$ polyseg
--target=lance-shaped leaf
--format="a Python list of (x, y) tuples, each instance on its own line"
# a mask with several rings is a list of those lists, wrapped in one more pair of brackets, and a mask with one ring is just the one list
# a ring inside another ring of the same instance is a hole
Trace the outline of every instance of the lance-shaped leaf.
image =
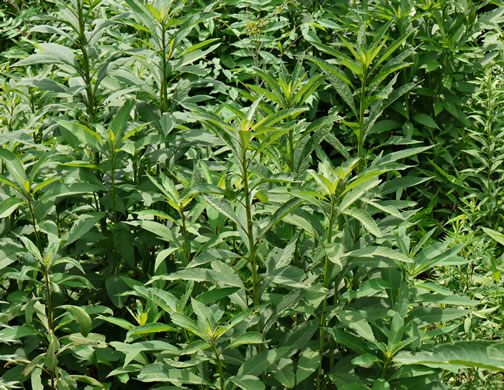
[(352, 217), (359, 221), (366, 230), (377, 237), (381, 237), (382, 233), (378, 226), (372, 217), (363, 209), (355, 209), (352, 208), (342, 211), (342, 213)]
[(419, 364), (437, 368), (437, 367), (449, 370), (455, 372), (460, 369), (469, 367), (501, 372), (504, 371), (504, 361), (501, 354), (496, 352), (496, 343), (487, 341), (465, 341), (452, 344), (436, 345), (432, 351), (422, 351), (417, 353), (407, 352), (406, 351), (398, 353), (393, 359), (396, 364), (403, 365), (415, 365)]
[(16, 183), (20, 188), (24, 188), (25, 184), (28, 180), (24, 169), (21, 163), (12, 152), (6, 149), (0, 148), (0, 157), (4, 162), (10, 175), (13, 177)]
[(243, 283), (239, 277), (239, 276), (234, 273), (230, 274), (226, 274), (212, 269), (195, 268), (193, 269), (188, 269), (182, 270), (166, 275), (155, 276), (151, 280), (152, 283), (156, 280), (190, 280), (200, 282), (210, 282), (230, 286), (244, 288)]
[(351, 82), (339, 69), (334, 66), (329, 64), (325, 61), (314, 57), (309, 57), (308, 59), (318, 65), (326, 74), (339, 95), (352, 111), (356, 117), (358, 113), (354, 100), (352, 90), (353, 86)]
[(92, 322), (90, 317), (88, 313), (82, 308), (77, 306), (71, 305), (63, 305), (58, 307), (67, 311), (72, 315), (78, 326), (80, 332), (83, 336), (87, 336), (90, 332), (92, 328)]
[(84, 125), (80, 123), (64, 120), (60, 120), (56, 122), (62, 126), (63, 131), (68, 131), (70, 135), (76, 137), (80, 143), (80, 147), (88, 146), (95, 150), (99, 152), (103, 152), (103, 148), (104, 140), (98, 133)]
[(25, 59), (16, 62), (13, 66), (23, 66), (39, 64), (64, 64), (70, 66), (76, 70), (80, 67), (75, 55), (71, 49), (62, 45), (54, 43), (41, 43), (39, 46), (39, 51)]
[(110, 125), (110, 128), (114, 136), (114, 140), (112, 141), (114, 148), (117, 143), (122, 141), (122, 140), (126, 127), (128, 121), (130, 116), (130, 113), (135, 103), (134, 100), (130, 99), (124, 103), (124, 104), (114, 117)]
[(246, 231), (246, 222), (243, 217), (239, 217), (234, 211), (232, 206), (226, 199), (222, 199), (211, 196), (206, 194), (202, 196), (212, 207), (235, 223), (245, 231)]
[(25, 203), (25, 202), (13, 197), (11, 197), (6, 199), (1, 203), (0, 204), (0, 219), (3, 218), (9, 217), (18, 207)]
[(150, 324), (141, 325), (129, 330), (127, 334), (126, 340), (130, 340), (134, 336), (143, 336), (155, 333), (166, 332), (176, 332), (177, 330), (171, 326), (161, 323), (148, 323)]

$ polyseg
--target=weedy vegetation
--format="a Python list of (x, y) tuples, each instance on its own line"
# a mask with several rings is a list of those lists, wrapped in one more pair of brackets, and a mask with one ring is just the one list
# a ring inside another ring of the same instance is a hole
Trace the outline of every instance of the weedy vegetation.
[(504, 115), (504, 5), (501, 0), (215, 0), (5, 0), (0, 9), (0, 389), (207, 389), (392, 390), (499, 389), (504, 387), (503, 281), (504, 225)]

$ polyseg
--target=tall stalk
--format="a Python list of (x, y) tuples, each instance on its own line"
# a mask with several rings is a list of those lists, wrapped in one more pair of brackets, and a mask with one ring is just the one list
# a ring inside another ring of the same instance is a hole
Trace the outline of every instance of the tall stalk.
[(89, 124), (93, 124), (96, 123), (96, 110), (97, 108), (95, 96), (95, 92), (93, 89), (91, 66), (88, 51), (87, 52), (88, 41), (86, 36), (85, 25), (89, 15), (85, 15), (84, 10), (84, 1), (77, 1), (77, 15), (79, 22), (79, 27), (78, 46), (82, 56), (82, 67), (80, 72), (85, 84), (86, 98), (86, 105)]
[[(53, 301), (52, 292), (49, 279), (49, 274), (51, 258), (51, 253), (47, 253), (46, 258), (42, 262), (42, 269), (47, 302), (47, 325), (50, 337), (54, 337), (54, 330), (53, 305)], [(55, 368), (49, 369), (50, 383), (50, 387), (52, 390), (56, 389), (55, 376), (56, 378)]]
[[(321, 389), (322, 384), (324, 380), (323, 367), (323, 358), (325, 346), (325, 335), (327, 303), (327, 294), (323, 299), (319, 324), (319, 352), (320, 360), (317, 378), (316, 387), (317, 390)], [(332, 242), (332, 228), (335, 215), (335, 195), (331, 194), (330, 200), (331, 204), (331, 208), (327, 233), (327, 243), (329, 246)], [(331, 261), (327, 255), (325, 259), (324, 269), (323, 286), (328, 290), (329, 285), (332, 272)]]
[(164, 19), (160, 22), (161, 38), (161, 48), (160, 52), (161, 58), (161, 67), (162, 65), (161, 73), (160, 96), (159, 106), (159, 110), (163, 113), (168, 110), (168, 100), (167, 91), (168, 83), (167, 64), (168, 60), (166, 51), (167, 47), (166, 36), (166, 27)]
[[(79, 25), (77, 45), (81, 53), (81, 65), (79, 71), (79, 73), (84, 82), (86, 95), (85, 102), (88, 122), (87, 125), (94, 130), (94, 126), (97, 121), (97, 110), (96, 91), (93, 85), (93, 73), (92, 66), (88, 50), (89, 43), (86, 32), (86, 24), (89, 18), (89, 11), (86, 15), (84, 7), (85, 0), (79, 0), (76, 2), (77, 6), (77, 16)], [(93, 156), (94, 160), (94, 165), (98, 167), (101, 162), (101, 157), (100, 152), (95, 151)], [(106, 220), (102, 218), (100, 221), (100, 225), (102, 232), (106, 233), (107, 229)], [(100, 202), (97, 202), (98, 211), (103, 211), (103, 207)], [(98, 170), (96, 170), (96, 174), (99, 179), (102, 179), (102, 173)], [(100, 200), (103, 196), (103, 193), (98, 192), (98, 197)]]
[(242, 158), (240, 162), (245, 201), (245, 206), (247, 225), (247, 232), (249, 251), (249, 261), (251, 266), (253, 285), (253, 300), (254, 306), (259, 306), (260, 302), (259, 291), (259, 281), (256, 261), (255, 242), (253, 227), (252, 209), (248, 177), (248, 166), (246, 156), (246, 150), (245, 146), (242, 150)]
[(220, 390), (225, 390), (225, 383), (223, 367), (218, 351), (217, 352), (215, 341), (213, 341), (212, 346), (216, 362), (218, 368), (220, 385)]
[(191, 246), (188, 231), (186, 225), (186, 217), (184, 213), (184, 208), (181, 204), (180, 206), (179, 215), (180, 215), (182, 223), (182, 229), (184, 244), (184, 249), (183, 247), (185, 261), (185, 265), (189, 264), (191, 260)]
[(29, 209), (33, 227), (36, 241), (37, 248), (41, 251), (41, 243), (40, 236), (37, 225), (35, 214), (35, 212), (33, 208), (32, 199), (30, 194), (28, 194), (27, 197), (27, 201)]

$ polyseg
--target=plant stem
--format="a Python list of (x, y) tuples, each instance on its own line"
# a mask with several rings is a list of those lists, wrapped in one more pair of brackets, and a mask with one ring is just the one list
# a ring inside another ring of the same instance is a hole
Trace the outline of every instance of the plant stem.
[(37, 247), (41, 253), (42, 251), (41, 243), (40, 236), (40, 235), (37, 229), (37, 225), (36, 220), (35, 213), (32, 205), (31, 196), (29, 193), (27, 197), (27, 201), (29, 208), (33, 226), (36, 242)]
[(115, 225), (117, 222), (117, 207), (116, 202), (115, 181), (115, 153), (113, 149), (114, 148), (112, 145), (111, 149), (112, 149), (110, 153), (111, 155), (110, 159), (111, 169), (110, 176), (111, 174), (111, 191), (113, 215), (113, 221)]
[(292, 130), (288, 132), (288, 144), (289, 142), (288, 149), (288, 161), (289, 171), (292, 172), (294, 171), (294, 143), (293, 139), (294, 137), (293, 133), (294, 129), (292, 129)]
[(190, 256), (191, 250), (189, 237), (186, 225), (186, 218), (184, 212), (184, 208), (183, 210), (182, 206), (179, 212), (182, 222), (182, 230), (184, 242), (184, 249), (185, 265), (188, 265), (190, 261)]
[(259, 293), (259, 285), (257, 269), (255, 249), (255, 242), (253, 230), (253, 223), (251, 207), (251, 203), (248, 179), (248, 172), (245, 159), (245, 155), (246, 151), (244, 151), (241, 165), (242, 171), (242, 178), (244, 187), (245, 197), (245, 204), (247, 224), (247, 232), (249, 248), (249, 259), (252, 271), (253, 285), (253, 300), (254, 306), (259, 306), (260, 302)]
[(358, 168), (358, 173), (362, 171), (365, 167), (364, 154), (363, 148), (365, 132), (364, 125), (365, 102), (366, 98), (366, 69), (363, 65), (363, 73), (361, 89), (360, 97), (359, 112), (359, 128), (358, 145), (358, 149), (357, 153), (359, 160), (357, 170)]
[[(52, 293), (49, 280), (49, 266), (43, 263), (43, 269), (44, 285), (46, 290), (47, 302), (47, 317), (49, 332), (52, 333), (52, 337), (56, 337), (54, 335), (53, 311)], [(55, 390), (55, 370), (51, 369), (49, 372), (50, 378), (50, 385), (51, 389)]]
[(168, 79), (167, 70), (167, 55), (166, 51), (167, 47), (166, 36), (166, 25), (162, 22), (161, 29), (161, 49), (160, 51), (162, 56), (161, 59), (161, 64), (162, 68), (161, 73), (160, 99), (159, 108), (162, 114), (167, 111), (167, 87)]
[(219, 354), (216, 348), (215, 343), (213, 343), (212, 346), (216, 361), (219, 373), (220, 385), (220, 390), (225, 390), (225, 382), (223, 369), (221, 360), (220, 359)]
[(47, 299), (48, 312), (47, 316), (48, 320), (48, 325), (51, 331), (53, 331), (53, 309), (52, 298), (52, 294), (49, 281), (49, 277), (48, 272), (49, 274), (48, 266), (44, 264), (44, 284), (46, 289)]
[(85, 23), (87, 18), (84, 15), (84, 11), (83, 9), (84, 5), (83, 1), (79, 1), (77, 10), (79, 22), (79, 45), (82, 55), (82, 67), (83, 67), (81, 75), (85, 83), (87, 112), (89, 122), (93, 125), (96, 121), (96, 107), (95, 94), (93, 90), (91, 68), (89, 57), (86, 47), (88, 43), (85, 32)]
[[(323, 368), (323, 358), (325, 346), (325, 333), (327, 304), (327, 294), (323, 299), (319, 325), (319, 354), (320, 360), (317, 378), (316, 390), (320, 390), (324, 379)], [(327, 240), (328, 244), (331, 244), (332, 234), (332, 227), (334, 218), (335, 206), (335, 200), (334, 195), (331, 195), (331, 209), (327, 234)], [(329, 285), (330, 281), (330, 275), (332, 272), (332, 268), (328, 256), (325, 257), (324, 273), (323, 286), (327, 289)]]

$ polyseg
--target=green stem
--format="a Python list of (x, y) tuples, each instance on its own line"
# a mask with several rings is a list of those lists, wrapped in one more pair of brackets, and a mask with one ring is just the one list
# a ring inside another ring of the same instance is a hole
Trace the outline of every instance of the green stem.
[(86, 93), (87, 103), (86, 101), (89, 122), (93, 125), (96, 121), (96, 107), (95, 94), (93, 90), (90, 61), (88, 53), (86, 49), (88, 43), (85, 32), (85, 19), (83, 7), (84, 7), (84, 3), (79, 1), (78, 4), (79, 34), (79, 44), (82, 55), (82, 63), (83, 69), (81, 75), (84, 80)]
[(221, 360), (220, 359), (219, 354), (216, 348), (215, 344), (216, 343), (212, 344), (213, 351), (215, 356), (216, 362), (218, 368), (220, 380), (220, 390), (225, 390), (225, 382), (223, 369)]
[(257, 269), (255, 247), (255, 242), (253, 230), (253, 223), (251, 206), (251, 202), (248, 179), (248, 174), (245, 157), (245, 150), (241, 165), (242, 171), (242, 178), (244, 187), (245, 197), (245, 204), (247, 224), (247, 232), (249, 248), (249, 259), (252, 271), (253, 285), (253, 300), (254, 306), (259, 306), (260, 302), (259, 293), (259, 285)]
[(391, 360), (390, 356), (387, 355), (389, 354), (387, 351), (387, 354), (386, 361), (382, 369), (380, 378), (384, 379), (386, 377), (390, 364)]
[(358, 173), (362, 171), (365, 167), (364, 154), (363, 146), (364, 142), (365, 131), (364, 126), (365, 101), (366, 97), (366, 70), (363, 65), (363, 73), (361, 89), (360, 97), (359, 114), (359, 126), (358, 149), (358, 156), (359, 160), (358, 165)]
[(168, 76), (166, 72), (167, 70), (167, 55), (166, 51), (167, 47), (166, 38), (166, 27), (163, 22), (161, 29), (161, 56), (162, 54), (161, 63), (162, 67), (161, 76), (160, 101), (159, 108), (162, 114), (167, 111), (167, 85), (168, 79), (167, 81)]
[(190, 242), (188, 233), (186, 225), (186, 219), (183, 208), (181, 208), (179, 212), (182, 222), (182, 228), (184, 243), (184, 247), (185, 265), (188, 265), (191, 259), (190, 258), (191, 249), (190, 246)]
[(115, 180), (115, 154), (113, 150), (111, 152), (110, 164), (111, 163), (111, 188), (113, 219), (115, 225), (117, 222), (117, 208), (116, 201)]
[[(43, 264), (44, 281), (44, 285), (46, 290), (47, 302), (47, 316), (49, 331), (53, 334), (52, 337), (56, 337), (54, 335), (53, 311), (53, 306), (52, 293), (49, 280), (49, 270), (47, 265)], [(51, 389), (55, 390), (55, 370), (53, 369), (49, 371), (50, 379), (50, 385)]]
[(50, 373), (50, 386), (52, 390), (56, 389), (55, 385), (55, 381), (54, 370), (51, 370)]
[[(317, 379), (316, 389), (320, 390), (324, 380), (323, 367), (323, 359), (325, 347), (325, 333), (327, 304), (327, 296), (325, 296), (322, 303), (322, 310), (319, 323), (319, 354), (320, 360)], [(331, 210), (329, 220), (329, 224), (327, 234), (327, 241), (330, 245), (332, 238), (332, 227), (334, 218), (335, 208), (335, 202), (334, 195), (331, 195)], [(330, 281), (330, 276), (332, 269), (330, 261), (327, 255), (325, 259), (324, 271), (324, 275), (323, 286), (327, 289), (329, 285)]]
[(46, 289), (47, 299), (48, 312), (47, 316), (48, 320), (48, 325), (51, 331), (53, 331), (53, 309), (52, 298), (52, 294), (49, 281), (49, 277), (48, 272), (49, 272), (48, 268), (45, 264), (44, 267), (44, 284)]
[(35, 214), (32, 204), (31, 199), (31, 195), (27, 195), (27, 201), (29, 208), (30, 213), (35, 236), (37, 248), (38, 248), (41, 253), (42, 251), (40, 236), (37, 226)]
[(491, 72), (489, 72), (487, 78), (488, 92), (488, 96), (486, 104), (487, 114), (487, 119), (485, 123), (487, 140), (487, 195), (490, 201), (489, 203), (492, 208), (493, 206), (493, 192), (491, 186), (491, 180), (493, 160), (493, 151), (492, 128), (492, 119), (494, 114), (493, 105), (493, 92), (491, 80)]
[(288, 151), (288, 160), (289, 172), (293, 172), (294, 170), (294, 151), (293, 132), (293, 128), (288, 134), (288, 144), (289, 142)]

